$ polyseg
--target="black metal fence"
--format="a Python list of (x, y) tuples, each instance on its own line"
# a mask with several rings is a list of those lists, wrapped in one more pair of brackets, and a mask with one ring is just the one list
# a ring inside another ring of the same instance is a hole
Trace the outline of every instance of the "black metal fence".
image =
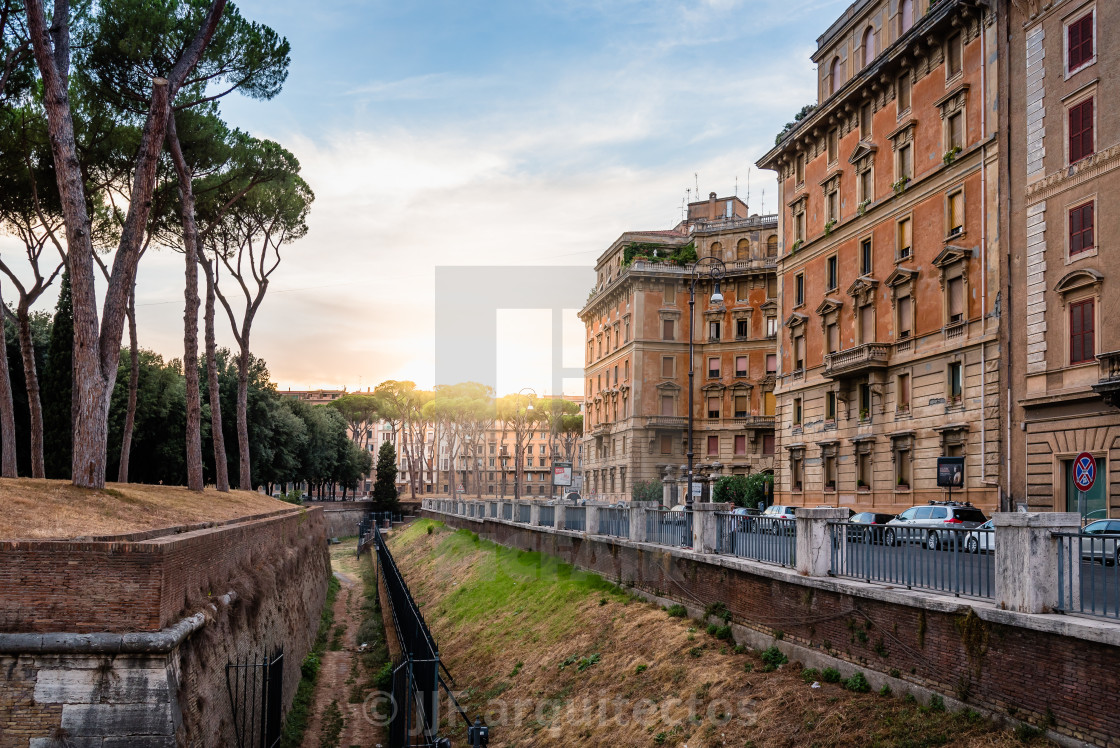
[(796, 562), (796, 519), (769, 518), (764, 522), (757, 516), (727, 513), (716, 513), (717, 527), (717, 552), (724, 554), (792, 567)]
[(433, 638), (379, 530), (375, 527), (373, 533), (379, 572), (385, 587), (395, 632), (402, 651), (399, 661), (394, 663), (393, 677), (392, 712), (389, 728), (389, 748), (400, 748), (404, 746), (434, 746), (439, 722), (439, 653)]
[(1069, 613), (1075, 613), (1112, 618), (1120, 618), (1120, 534), (1114, 533), (1052, 533), (1058, 543), (1058, 564), (1059, 610)]
[(581, 506), (564, 506), (564, 529), (571, 531), (585, 532), (587, 528), (586, 523), (586, 508)]
[(226, 663), (226, 682), (233, 720), (233, 725), (238, 748), (272, 748), (279, 744), (282, 724), (283, 688), (283, 650), (279, 649), (270, 656), (250, 657)]
[(993, 598), (995, 591), (994, 577), (995, 531), (988, 529), (915, 528), (878, 525), (873, 526), (838, 522), (829, 524), (831, 547), (831, 575), (848, 577), (903, 586), (947, 592), (959, 596)]
[(691, 512), (653, 509), (648, 509), (647, 514), (647, 536), (648, 542), (664, 545), (679, 547), (691, 547), (693, 538), (693, 517)]
[(599, 510), (599, 521), (598, 534), (622, 538), (629, 538), (630, 532), (630, 509), (614, 507), (604, 507)]

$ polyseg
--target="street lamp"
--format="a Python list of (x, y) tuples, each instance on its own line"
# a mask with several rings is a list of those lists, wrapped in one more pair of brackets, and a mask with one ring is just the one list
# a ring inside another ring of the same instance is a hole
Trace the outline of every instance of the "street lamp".
[[(531, 397), (526, 395), (527, 403), (525, 421), (521, 422), (519, 405), (521, 397), (527, 391), (534, 397), (538, 396), (533, 387), (524, 387), (515, 395), (514, 406), (515, 425), (527, 425), (530, 418), (528, 414), (534, 410)], [(520, 440), (515, 440), (515, 478), (514, 495), (515, 500), (520, 500), (522, 469), (522, 456)], [(515, 439), (519, 432), (515, 430)]]
[(685, 502), (686, 508), (690, 509), (693, 503), (692, 492), (694, 463), (693, 432), (694, 405), (693, 400), (694, 365), (694, 309), (696, 284), (702, 272), (715, 281), (710, 301), (711, 305), (722, 305), (724, 298), (720, 290), (720, 280), (726, 272), (726, 267), (723, 261), (713, 256), (701, 258), (694, 263), (691, 276), (689, 304), (689, 352), (687, 450), (687, 484)]

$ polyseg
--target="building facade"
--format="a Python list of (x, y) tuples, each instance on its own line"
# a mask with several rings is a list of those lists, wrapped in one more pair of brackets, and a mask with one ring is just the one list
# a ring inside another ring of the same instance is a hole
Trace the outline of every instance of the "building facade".
[(1107, 103), (1120, 87), (1110, 62), (1120, 62), (1120, 46), (1106, 31), (1120, 23), (1120, 6), (1103, 0), (1015, 0), (1008, 9), (1001, 51), (1007, 66), (1003, 131), (1007, 133), (1005, 175), (1010, 197), (1006, 231), (1009, 238), (1007, 294), (1016, 313), (1008, 321), (1006, 335), (1011, 344), (1011, 421), (1022, 428), (1011, 429), (1011, 492), (1016, 502), (1038, 510), (1079, 511), (1078, 492), (1072, 482), (1072, 459), (1088, 451), (1096, 460), (1096, 481), (1080, 509), (1098, 518), (1120, 512), (1120, 360), (1120, 329), (1114, 327), (1120, 302), (1112, 261), (1120, 261), (1120, 248), (1110, 242), (1120, 234), (1120, 211), (1113, 213), (1120, 186), (1120, 118), (1108, 113)]
[(960, 0), (858, 0), (818, 38), (818, 104), (790, 128), (758, 165), (778, 172), (781, 215), (778, 273), (781, 316), (777, 402), (779, 449), (775, 502), (806, 506), (824, 504), (896, 511), (946, 495), (935, 483), (938, 456), (965, 457), (965, 485), (953, 495), (990, 511), (1000, 503), (1003, 428), (999, 299), (999, 213), (996, 24), (987, 3)]
[[(772, 470), (775, 446), (773, 386), (777, 363), (775, 340), (779, 316), (775, 270), (778, 251), (777, 216), (748, 215), (747, 205), (736, 197), (719, 198), (712, 192), (708, 200), (690, 203), (685, 220), (669, 231), (625, 232), (598, 258), (597, 283), (579, 316), (586, 325), (584, 449), (585, 495), (607, 501), (629, 500), (636, 481), (662, 481), (664, 504), (680, 503), (687, 456), (690, 285), (695, 271), (698, 278), (693, 322), (694, 358), (693, 406), (695, 474), (704, 483), (715, 475)], [(693, 261), (712, 257), (722, 262), (722, 304), (711, 305), (713, 281), (707, 269), (718, 263)]]

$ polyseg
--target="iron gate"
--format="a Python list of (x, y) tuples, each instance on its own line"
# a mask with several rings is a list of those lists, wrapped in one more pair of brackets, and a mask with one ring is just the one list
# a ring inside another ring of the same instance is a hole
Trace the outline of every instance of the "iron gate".
[(283, 648), (270, 655), (228, 662), (226, 666), (226, 681), (238, 748), (273, 748), (279, 744), (282, 726), (283, 686)]

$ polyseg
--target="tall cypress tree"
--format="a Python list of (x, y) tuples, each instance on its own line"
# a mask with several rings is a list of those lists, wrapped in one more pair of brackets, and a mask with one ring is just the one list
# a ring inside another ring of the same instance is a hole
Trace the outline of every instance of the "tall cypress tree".
[(375, 472), (376, 476), (373, 491), (373, 503), (376, 511), (393, 511), (399, 509), (398, 492), (395, 484), (397, 475), (396, 460), (396, 453), (392, 443), (384, 441), (379, 449)]
[(44, 461), (47, 478), (71, 478), (73, 418), (73, 313), (70, 280), (68, 271), (62, 275), (60, 293), (56, 309), (42, 382), (44, 433)]

